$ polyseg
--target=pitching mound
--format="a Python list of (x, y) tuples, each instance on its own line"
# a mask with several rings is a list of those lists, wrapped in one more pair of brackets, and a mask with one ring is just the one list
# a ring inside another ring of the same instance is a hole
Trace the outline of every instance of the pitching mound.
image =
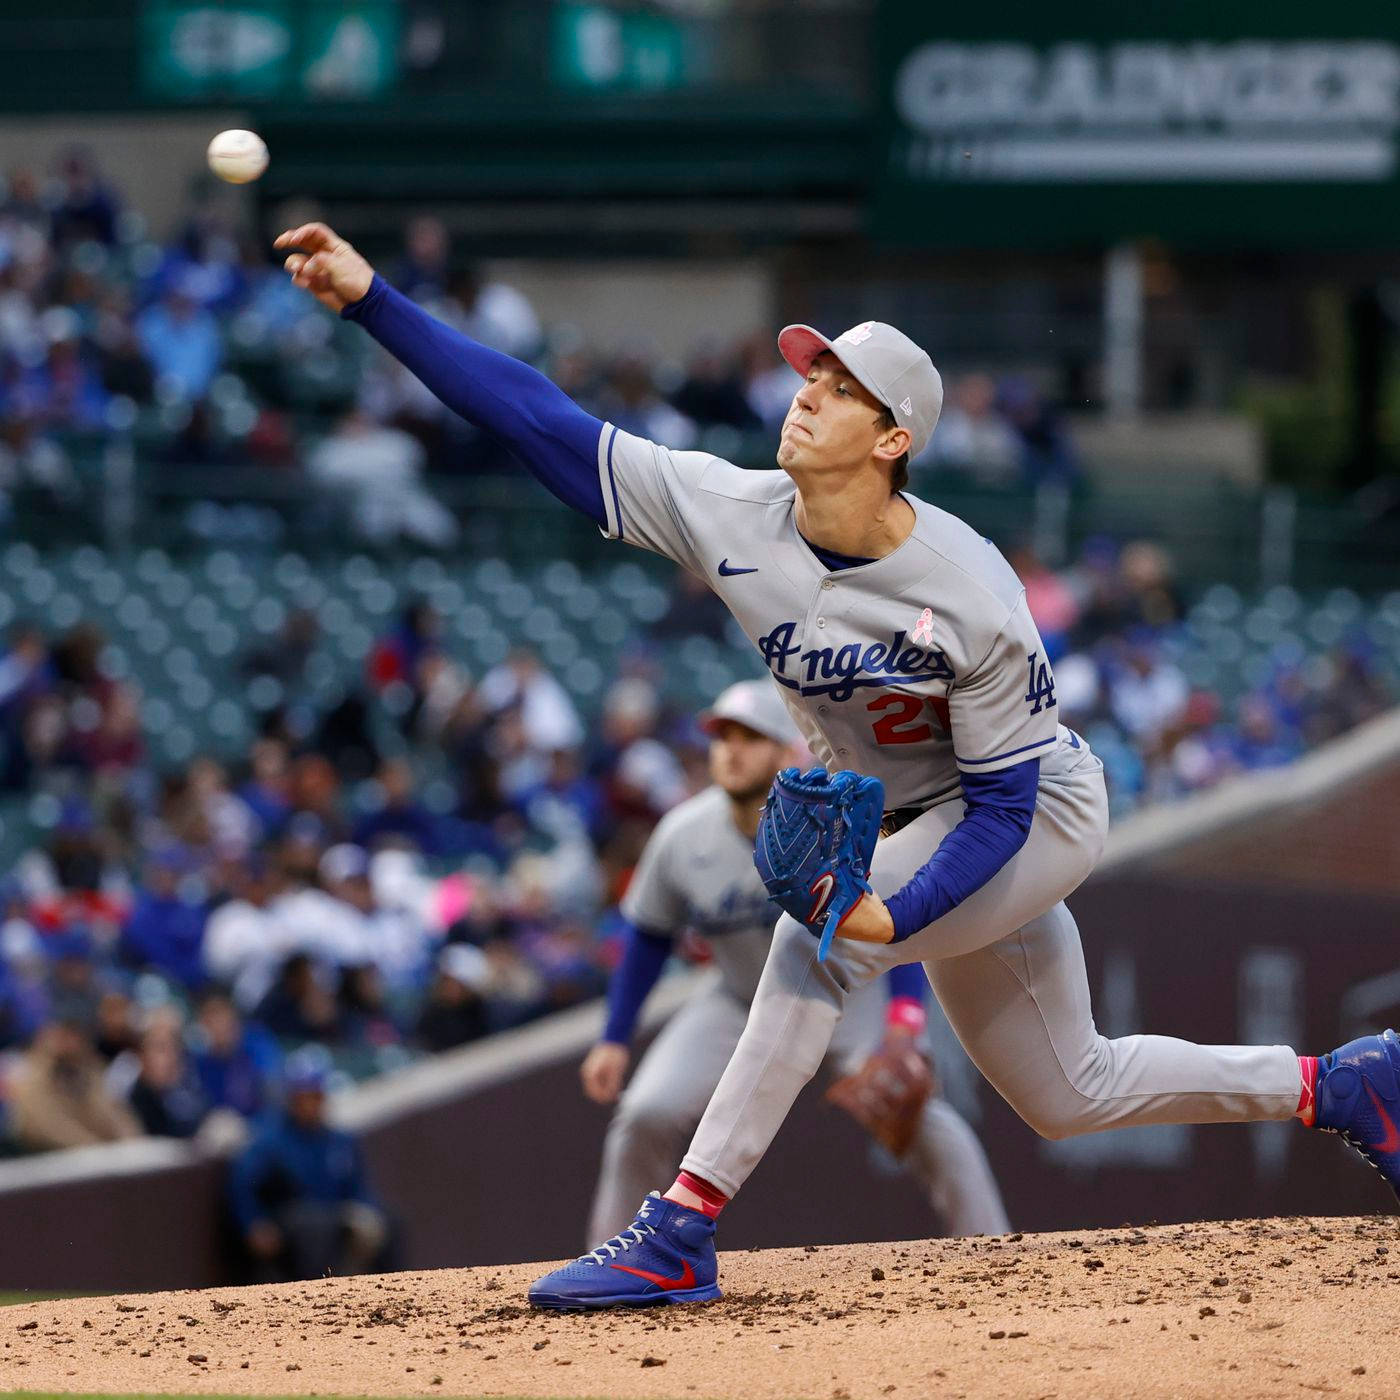
[(0, 1389), (33, 1391), (482, 1396), (667, 1397), (671, 1400), (796, 1396), (851, 1400), (891, 1396), (1252, 1396), (1310, 1391), (1368, 1396), (1400, 1394), (1400, 1223), (1390, 1217), (1249, 1221), (1094, 1232), (754, 1251), (722, 1259), (722, 1303), (588, 1315), (537, 1313), (522, 1304), (537, 1265), (29, 1304), (0, 1311)]

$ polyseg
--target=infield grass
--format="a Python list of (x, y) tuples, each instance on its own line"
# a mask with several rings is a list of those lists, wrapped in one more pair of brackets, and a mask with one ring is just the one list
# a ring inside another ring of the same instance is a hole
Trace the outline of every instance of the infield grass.
[(80, 1297), (111, 1296), (106, 1294), (96, 1294), (79, 1291), (0, 1290), (0, 1306)]

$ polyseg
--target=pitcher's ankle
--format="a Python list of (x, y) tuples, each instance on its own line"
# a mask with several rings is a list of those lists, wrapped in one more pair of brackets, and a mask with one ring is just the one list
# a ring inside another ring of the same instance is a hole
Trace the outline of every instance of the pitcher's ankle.
[(665, 1199), (698, 1211), (713, 1219), (717, 1218), (729, 1199), (722, 1191), (704, 1179), (682, 1170), (674, 1183), (663, 1195)]

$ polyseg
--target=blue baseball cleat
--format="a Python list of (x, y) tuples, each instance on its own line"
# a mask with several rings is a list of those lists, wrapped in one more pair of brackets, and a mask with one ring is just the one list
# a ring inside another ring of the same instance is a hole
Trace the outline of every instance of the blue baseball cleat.
[(527, 1297), (533, 1306), (565, 1311), (713, 1300), (723, 1296), (716, 1283), (715, 1222), (700, 1212), (662, 1198), (656, 1191), (646, 1197), (631, 1227), (575, 1261), (535, 1281)]
[(1400, 1036), (1390, 1029), (1379, 1035), (1364, 1036), (1319, 1059), (1315, 1119), (1317, 1128), (1337, 1133), (1371, 1163), (1400, 1199)]

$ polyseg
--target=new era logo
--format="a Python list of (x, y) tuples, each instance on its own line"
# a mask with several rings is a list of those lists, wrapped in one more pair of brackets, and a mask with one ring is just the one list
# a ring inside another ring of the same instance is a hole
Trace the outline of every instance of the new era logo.
[(900, 402), (899, 407), (902, 412), (907, 415), (912, 412), (912, 401), (910, 397), (907, 397)]

